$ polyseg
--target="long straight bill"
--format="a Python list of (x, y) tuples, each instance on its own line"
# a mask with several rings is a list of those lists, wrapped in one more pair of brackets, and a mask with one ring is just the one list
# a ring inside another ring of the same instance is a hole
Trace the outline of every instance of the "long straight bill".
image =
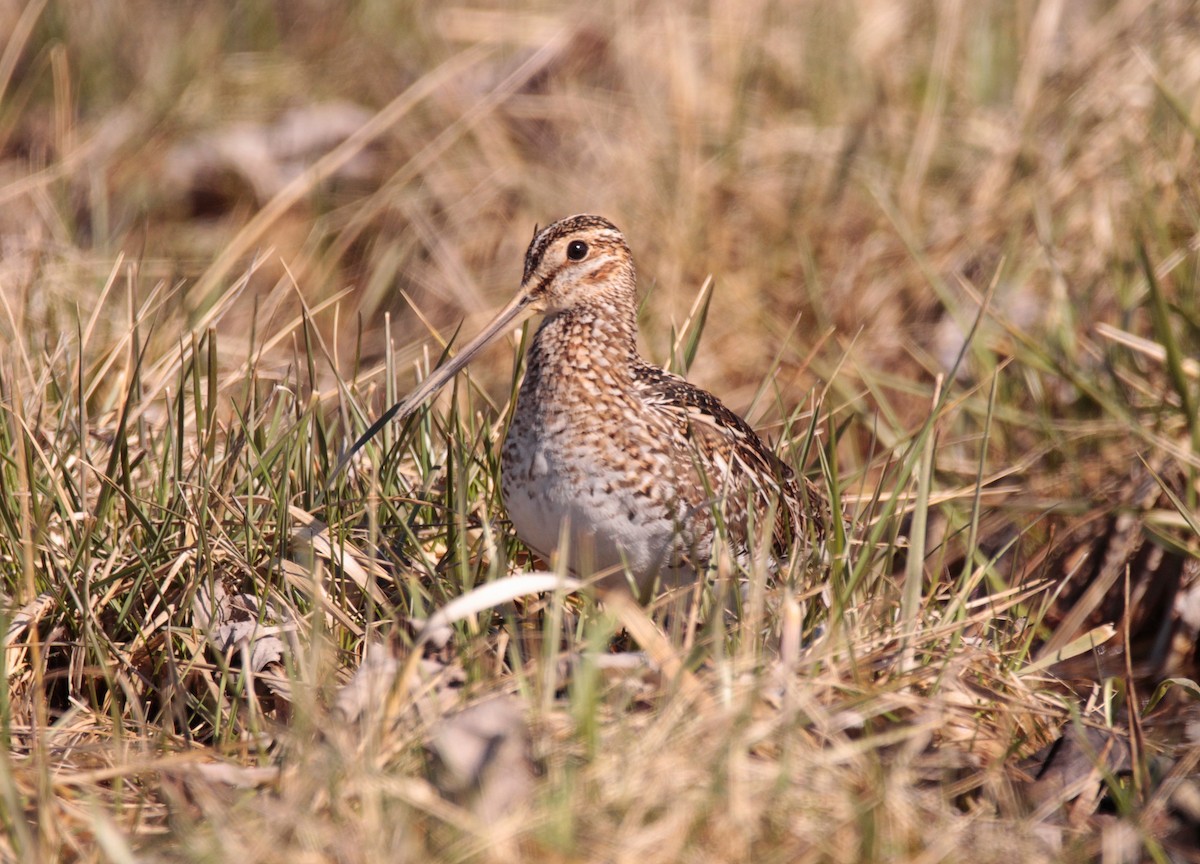
[(507, 327), (526, 312), (529, 301), (528, 295), (521, 293), (502, 309), (488, 325), (450, 360), (436, 369), (426, 378), (402, 401), (394, 405), (381, 415), (340, 459), (330, 477), (330, 482), (336, 478), (357, 452), (383, 428), (393, 418), (404, 419), (416, 410), (425, 400), (438, 391), (482, 349)]

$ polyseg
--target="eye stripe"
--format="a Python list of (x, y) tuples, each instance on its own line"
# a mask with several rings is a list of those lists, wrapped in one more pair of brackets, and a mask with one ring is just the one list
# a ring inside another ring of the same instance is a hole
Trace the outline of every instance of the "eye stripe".
[[(535, 236), (528, 249), (525, 260), (523, 280), (527, 280), (535, 272), (542, 262), (546, 251), (554, 242), (564, 237), (589, 229), (610, 232), (620, 238), (620, 233), (614, 224), (602, 217), (590, 215), (579, 215), (567, 218), (551, 225)], [(608, 238), (591, 238), (593, 248)]]
[(533, 296), (544, 292), (555, 277), (556, 274), (552, 272), (541, 279), (534, 289), (530, 292), (529, 296)]

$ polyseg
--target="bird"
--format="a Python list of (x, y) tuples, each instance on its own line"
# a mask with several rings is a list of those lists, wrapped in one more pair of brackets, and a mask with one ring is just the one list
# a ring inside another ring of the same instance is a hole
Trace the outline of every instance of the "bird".
[(599, 574), (602, 586), (625, 585), (643, 594), (655, 585), (688, 585), (712, 565), (718, 534), (736, 554), (748, 554), (757, 535), (770, 536), (773, 556), (795, 549), (820, 555), (825, 535), (825, 499), (809, 479), (797, 476), (747, 423), (712, 394), (641, 358), (636, 346), (637, 279), (632, 252), (622, 232), (605, 217), (583, 214), (567, 217), (535, 231), (526, 253), (519, 291), (477, 336), (380, 417), (343, 457), (334, 474), (391, 418), (408, 416), (463, 368), (482, 348), (517, 321), (537, 312), (542, 318), (528, 350), (525, 374), (501, 451), (501, 497), (511, 524), (522, 543), (544, 561), (563, 560), (571, 574), (582, 579)]

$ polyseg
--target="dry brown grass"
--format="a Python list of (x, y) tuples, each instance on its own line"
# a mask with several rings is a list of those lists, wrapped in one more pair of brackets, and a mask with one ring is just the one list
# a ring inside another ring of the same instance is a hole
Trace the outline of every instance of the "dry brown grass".
[[(508, 860), (721, 861), (1195, 860), (1197, 541), (1197, 280), (1200, 29), (1193, 4), (1178, 2), (757, 2), (495, 5), (0, 2), (0, 614), (7, 685), (0, 707), (0, 856), (17, 860)], [(327, 474), (341, 447), (439, 346), (465, 316), (468, 333), (514, 289), (530, 229), (572, 212), (603, 212), (630, 237), (647, 296), (642, 322), (646, 354), (665, 363), (707, 276), (716, 284), (691, 378), (721, 395), (843, 496), (856, 524), (829, 567), (723, 616), (719, 581), (696, 616), (552, 593), (479, 606), (414, 650), (415, 621), (524, 564), (498, 507), (496, 451), (512, 386), (509, 345), (471, 369), (472, 384), (326, 494)], [(496, 757), (456, 780), (452, 757), (477, 720), (494, 732)], [(1074, 640), (1116, 632), (1101, 654)]]

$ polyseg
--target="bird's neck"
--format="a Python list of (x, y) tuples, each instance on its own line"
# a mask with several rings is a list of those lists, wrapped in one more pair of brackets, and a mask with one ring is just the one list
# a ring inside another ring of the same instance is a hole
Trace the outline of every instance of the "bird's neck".
[(541, 324), (533, 340), (528, 359), (528, 377), (583, 378), (596, 374), (607, 376), (618, 382), (627, 379), (637, 358), (635, 317), (633, 309), (615, 308), (605, 304), (577, 306), (548, 315)]

